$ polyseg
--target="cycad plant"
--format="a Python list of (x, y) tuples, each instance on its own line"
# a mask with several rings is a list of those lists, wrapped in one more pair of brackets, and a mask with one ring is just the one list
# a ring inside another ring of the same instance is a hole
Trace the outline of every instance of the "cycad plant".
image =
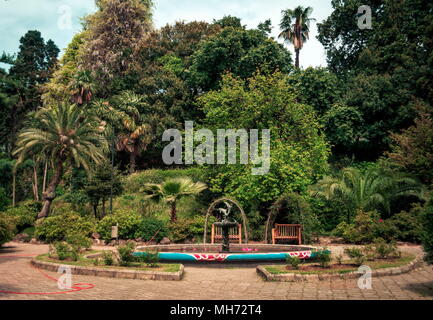
[(299, 68), (299, 59), (300, 51), (303, 47), (304, 43), (309, 39), (310, 23), (316, 20), (309, 17), (313, 10), (310, 6), (306, 8), (299, 6), (294, 9), (288, 9), (282, 11), (283, 16), (280, 25), (282, 31), (279, 36), (279, 38), (283, 38), (284, 40), (293, 44), (295, 49), (296, 56), (296, 60), (295, 64), (296, 68)]
[(391, 209), (391, 202), (399, 196), (415, 196), (422, 198), (423, 192), (423, 188), (421, 184), (412, 178), (395, 173), (390, 173), (380, 169), (374, 168), (369, 168), (364, 172), (355, 168), (344, 168), (338, 176), (334, 177), (329, 176), (324, 178), (311, 188), (311, 193), (317, 196), (321, 196), (329, 200), (339, 200), (344, 204), (347, 214), (348, 223), (350, 223), (352, 218), (357, 210), (367, 211), (372, 210), (377, 210), (389, 216)]
[(61, 181), (65, 167), (69, 162), (82, 167), (86, 170), (90, 170), (92, 163), (102, 163), (105, 157), (104, 153), (108, 150), (108, 145), (104, 135), (105, 128), (98, 118), (85, 113), (83, 109), (73, 105), (62, 104), (56, 107), (46, 107), (39, 110), (34, 117), (39, 121), (38, 126), (24, 129), (18, 136), (17, 147), (14, 151), (14, 155), (18, 156), (17, 166), (27, 158), (36, 157), (46, 157), (53, 167), (54, 173), (48, 187), (43, 194), (43, 206), (37, 218), (43, 218), (49, 215), (51, 203), (56, 197), (56, 188)]
[(166, 181), (161, 184), (146, 184), (143, 191), (147, 194), (147, 198), (152, 199), (158, 202), (162, 201), (167, 203), (170, 207), (171, 222), (177, 222), (177, 212), (176, 205), (179, 200), (185, 197), (196, 196), (207, 188), (206, 184), (199, 182), (194, 182), (189, 178), (178, 178), (176, 179), (170, 179)]

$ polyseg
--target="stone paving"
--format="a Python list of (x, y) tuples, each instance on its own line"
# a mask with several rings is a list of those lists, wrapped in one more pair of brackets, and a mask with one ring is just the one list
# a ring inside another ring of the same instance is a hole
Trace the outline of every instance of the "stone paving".
[[(291, 283), (273, 282), (266, 282), (257, 275), (254, 268), (223, 268), (185, 267), (185, 278), (181, 281), (149, 281), (116, 279), (87, 276), (73, 276), (73, 283), (93, 283), (94, 288), (77, 292), (53, 295), (45, 294), (37, 295), (0, 293), (0, 300), (27, 299), (35, 299), (90, 300), (97, 299), (136, 300), (225, 300), (341, 300), (389, 300), (400, 299), (433, 300), (433, 267), (425, 266), (407, 274), (373, 279), (373, 290), (362, 290), (357, 287), (357, 280), (346, 280), (311, 282), (295, 282)], [(48, 248), (46, 245), (35, 245), (16, 243), (8, 243), (0, 252), (0, 291), (43, 293), (55, 292), (59, 291), (56, 282), (45, 275), (58, 278), (59, 274), (45, 271), (41, 272), (30, 266), (30, 255), (36, 255), (46, 253)], [(421, 252), (419, 247), (410, 247), (402, 249), (416, 253)], [(341, 246), (334, 249), (341, 250)]]

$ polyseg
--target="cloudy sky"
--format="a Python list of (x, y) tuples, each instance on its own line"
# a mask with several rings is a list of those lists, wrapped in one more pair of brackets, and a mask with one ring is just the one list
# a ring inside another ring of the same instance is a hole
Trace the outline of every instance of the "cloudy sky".
[[(19, 38), (29, 30), (39, 30), (45, 40), (52, 39), (61, 49), (65, 48), (75, 33), (81, 29), (80, 19), (84, 16), (95, 11), (94, 0), (0, 0), (0, 52), (16, 53), (19, 45)], [(276, 39), (279, 32), (278, 26), (281, 16), (281, 10), (298, 6), (298, 5), (314, 7), (313, 16), (319, 23), (332, 13), (331, 0), (154, 0), (155, 4), (154, 13), (154, 25), (158, 27), (180, 20), (188, 21), (199, 20), (210, 22), (214, 19), (218, 19), (226, 15), (233, 15), (241, 18), (244, 25), (254, 29), (259, 23), (268, 19), (272, 19), (273, 30), (272, 34)], [(310, 40), (304, 47), (301, 53), (301, 63), (302, 67), (315, 66), (326, 66), (326, 61), (324, 49), (316, 39), (317, 31), (315, 23), (311, 31)]]

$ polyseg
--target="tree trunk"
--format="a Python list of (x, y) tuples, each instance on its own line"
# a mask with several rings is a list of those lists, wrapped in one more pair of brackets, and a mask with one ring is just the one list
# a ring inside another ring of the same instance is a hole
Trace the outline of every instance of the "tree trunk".
[(17, 171), (13, 170), (13, 181), (12, 190), (13, 188), (12, 193), (12, 206), (15, 207), (16, 203), (16, 172)]
[(106, 215), (106, 207), (105, 205), (106, 201), (104, 197), (102, 200), (102, 212), (101, 219), (103, 219)]
[(43, 206), (38, 216), (38, 219), (44, 218), (48, 216), (50, 209), (52, 201), (56, 198), (56, 188), (60, 182), (63, 174), (63, 159), (58, 159), (54, 175), (47, 189), (43, 194), (43, 202), (44, 200)]
[(131, 152), (130, 155), (130, 173), (135, 173), (136, 161), (136, 154), (135, 152)]
[(42, 192), (43, 194), (46, 190), (46, 183), (47, 177), (48, 165), (48, 161), (46, 161), (45, 164), (44, 170), (43, 183), (42, 188)]
[(36, 161), (35, 164), (33, 168), (34, 180), (34, 193), (35, 201), (39, 201), (39, 190), (38, 179), (37, 170)]
[(296, 68), (299, 69), (300, 61), (300, 49), (295, 49), (296, 56), (295, 65)]
[(171, 222), (177, 222), (177, 216), (176, 203), (175, 201), (171, 203)]

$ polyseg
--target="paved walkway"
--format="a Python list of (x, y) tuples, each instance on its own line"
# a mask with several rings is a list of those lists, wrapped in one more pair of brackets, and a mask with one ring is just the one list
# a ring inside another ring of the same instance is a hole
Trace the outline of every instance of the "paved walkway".
[[(360, 290), (357, 285), (357, 280), (340, 280), (334, 281), (282, 283), (276, 282), (266, 282), (257, 276), (254, 268), (230, 268), (229, 269), (186, 267), (185, 278), (179, 282), (128, 280), (84, 276), (73, 276), (73, 283), (90, 283), (96, 286), (93, 289), (64, 294), (52, 295), (44, 294), (40, 295), (0, 293), (0, 300), (5, 299), (116, 299), (193, 300), (197, 299), (212, 300), (216, 299), (229, 300), (246, 300), (331, 299), (426, 299), (433, 300), (433, 269), (430, 265), (407, 274), (373, 279), (373, 290)], [(44, 271), (42, 273), (29, 265), (30, 255), (36, 255), (46, 253), (48, 248), (46, 245), (35, 245), (16, 243), (10, 243), (0, 250), (0, 291), (46, 293), (59, 291), (56, 282), (45, 275), (57, 278), (59, 274)], [(419, 252), (419, 247), (405, 247), (404, 251)], [(342, 250), (336, 246), (335, 250)]]

